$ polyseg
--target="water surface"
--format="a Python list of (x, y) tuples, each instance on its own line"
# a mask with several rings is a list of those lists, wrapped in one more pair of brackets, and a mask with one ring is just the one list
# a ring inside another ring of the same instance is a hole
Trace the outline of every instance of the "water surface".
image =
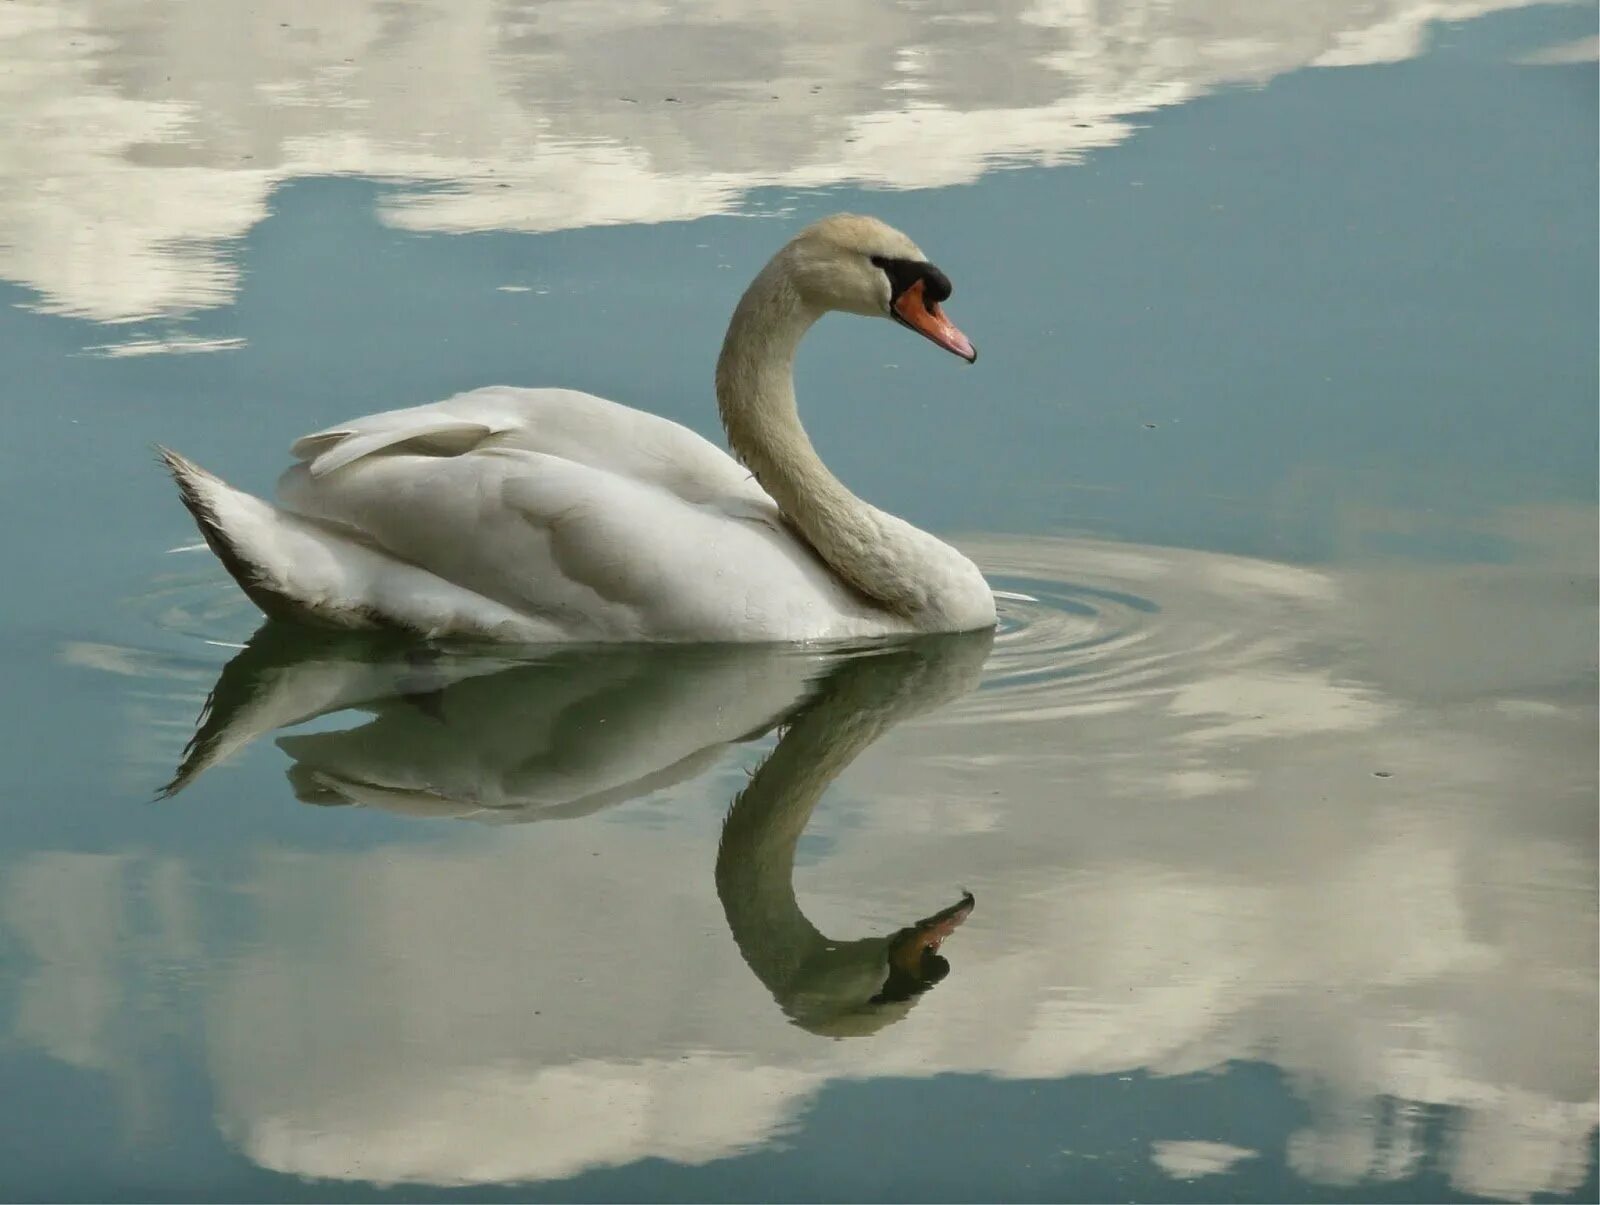
[[(0, 651), (15, 703), (0, 741), (0, 1191), (6, 1198), (1067, 1199), (1592, 1199), (1596, 1197), (1595, 18), (1588, 6), (1406, 3), (810, 6), (803, 15), (729, 2), (650, 11), (603, 5), (262, 4), (231, 7), (17, 2), (0, 9), (0, 380), (4, 585)], [(853, 489), (966, 547), (1001, 595), (998, 633), (887, 649), (433, 650), (268, 630), (203, 551), (146, 449), (168, 442), (244, 487), (267, 491), (293, 437), (336, 419), (496, 381), (583, 386), (716, 434), (708, 377), (723, 322), (750, 273), (800, 223), (841, 208), (871, 211), (909, 231), (956, 282), (952, 311), (984, 353), (970, 371), (886, 325), (831, 318), (806, 344), (798, 388), (816, 445)]]

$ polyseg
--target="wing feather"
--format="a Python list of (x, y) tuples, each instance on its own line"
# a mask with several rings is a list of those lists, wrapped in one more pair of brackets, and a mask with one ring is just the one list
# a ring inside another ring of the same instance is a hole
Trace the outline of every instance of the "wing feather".
[(395, 558), (583, 640), (751, 639), (770, 629), (774, 640), (882, 632), (886, 616), (847, 590), (783, 521), (772, 501), (732, 458), (681, 425), (584, 394), (561, 390), (519, 390), (494, 387), (426, 406), (371, 416), (305, 437), (294, 446), (300, 461), (279, 480), (279, 495), (287, 509), (347, 533)]
[(304, 460), (309, 453), (309, 471), (315, 477), (325, 476), (363, 457), (384, 451), (440, 456), (458, 456), (470, 451), (498, 431), (492, 425), (437, 414), (406, 425), (362, 432), (348, 431), (320, 433), (297, 442), (293, 452)]

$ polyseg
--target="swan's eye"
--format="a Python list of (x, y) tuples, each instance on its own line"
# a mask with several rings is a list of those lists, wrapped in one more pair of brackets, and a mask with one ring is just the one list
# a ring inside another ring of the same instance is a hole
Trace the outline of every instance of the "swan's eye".
[(872, 255), (871, 262), (885, 273), (891, 286), (891, 300), (897, 299), (907, 289), (920, 280), (925, 282), (924, 295), (928, 302), (936, 304), (948, 299), (952, 292), (952, 286), (947, 276), (932, 263)]
[(925, 297), (931, 303), (940, 303), (948, 299), (954, 290), (948, 277), (939, 269), (930, 263), (922, 265), (925, 284)]

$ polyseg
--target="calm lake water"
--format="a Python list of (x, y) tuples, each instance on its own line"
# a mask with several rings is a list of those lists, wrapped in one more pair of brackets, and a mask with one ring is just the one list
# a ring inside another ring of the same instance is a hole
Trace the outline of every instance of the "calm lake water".
[[(1596, 17), (1592, 6), (1473, 0), (850, 4), (170, 3), (15, 0), (0, 6), (0, 554), (0, 661), (13, 699), (0, 738), (0, 1195), (7, 1199), (1596, 1199)], [(167, 442), (243, 487), (267, 492), (297, 434), (489, 382), (579, 385), (718, 435), (709, 379), (723, 324), (749, 276), (801, 223), (842, 208), (872, 212), (907, 230), (956, 281), (951, 311), (984, 353), (970, 369), (886, 324), (831, 318), (804, 349), (798, 389), (817, 448), (858, 493), (965, 546), (1002, 593), (998, 634), (874, 650), (424, 650), (268, 631), (205, 551), (148, 448)]]

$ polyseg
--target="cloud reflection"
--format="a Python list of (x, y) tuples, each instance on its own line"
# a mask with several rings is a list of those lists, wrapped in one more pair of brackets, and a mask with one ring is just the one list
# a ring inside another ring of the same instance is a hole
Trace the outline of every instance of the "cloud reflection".
[[(726, 760), (652, 797), (672, 807), (618, 808), (576, 823), (484, 829), (461, 825), (426, 846), (261, 854), (246, 875), (252, 940), (230, 947), (205, 991), (207, 1065), (225, 1132), (260, 1164), (301, 1175), (449, 1185), (552, 1178), (653, 1157), (703, 1163), (775, 1139), (829, 1081), (963, 1072), (1024, 1079), (1117, 1073), (1187, 1074), (1246, 1060), (1276, 1064), (1311, 1112), (1281, 1156), (1304, 1178), (1336, 1184), (1409, 1177), (1435, 1158), (1456, 1189), (1501, 1198), (1573, 1190), (1585, 1176), (1595, 1124), (1596, 886), (1593, 743), (1593, 522), (1531, 512), (1500, 521), (1531, 558), (1486, 566), (1373, 565), (1338, 575), (1198, 552), (1047, 540), (975, 541), (968, 547), (1014, 596), (980, 689), (886, 732), (895, 678), (829, 678), (804, 689), (820, 725), (808, 735), (803, 710), (747, 789), (754, 803), (777, 781), (771, 834), (807, 828), (796, 886), (816, 922), (790, 923), (795, 889), (743, 897), (785, 940), (753, 955), (722, 868), (717, 896), (707, 887), (721, 807), (745, 782)], [(822, 932), (886, 932), (927, 910), (945, 884), (970, 886), (980, 903), (959, 933), (959, 974), (868, 1040), (817, 1040), (863, 991), (848, 965), (797, 991), (791, 969)], [(97, 894), (63, 887), (54, 912), (37, 895), (51, 881), (40, 854), (24, 906), (8, 903), (5, 922), (46, 959), (86, 965), (116, 927), (78, 906)], [(1151, 1158), (1173, 1175), (1223, 1174), (1223, 1132), (1152, 1147)], [(789, 885), (796, 843), (759, 838), (726, 863)], [(1411, 626), (1483, 596), (1496, 599), (1494, 627), (1440, 622), (1416, 639)], [(1423, 1116), (1443, 1108), (1451, 1121), (1443, 1148), (1424, 1149)], [(80, 1061), (95, 1043), (76, 1027), (57, 1053)], [(1553, 620), (1506, 626), (1507, 614)]]
[[(240, 269), (228, 246), (266, 216), (271, 190), (292, 178), (353, 174), (397, 181), (382, 217), (403, 229), (545, 231), (601, 224), (679, 220), (736, 210), (754, 188), (851, 184), (914, 189), (964, 182), (1005, 163), (1061, 163), (1129, 136), (1138, 115), (1232, 83), (1256, 83), (1296, 68), (1397, 61), (1419, 53), (1430, 25), (1521, 5), (1526, 0), (1249, 0), (1233, 4), (1043, 0), (882, 7), (834, 0), (786, 8), (745, 0), (703, 0), (678, 6), (441, 0), (398, 5), (372, 0), (323, 5), (281, 0), (238, 6), (97, 0), (15, 0), (0, 7), (0, 110), (0, 275), (36, 291), (41, 309), (118, 323), (225, 304), (235, 295)], [(172, 350), (222, 349), (189, 342)]]

